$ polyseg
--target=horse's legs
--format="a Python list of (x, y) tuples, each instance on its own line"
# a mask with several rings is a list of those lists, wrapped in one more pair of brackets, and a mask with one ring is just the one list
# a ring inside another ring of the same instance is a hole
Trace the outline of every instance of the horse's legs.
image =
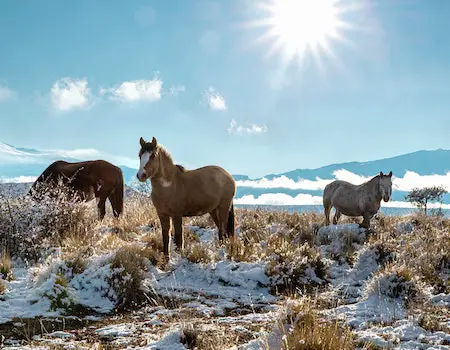
[(160, 221), (161, 225), (163, 242), (163, 253), (168, 260), (169, 256), (169, 241), (170, 221), (170, 217), (168, 216), (159, 216)]
[(363, 216), (363, 221), (359, 226), (363, 228), (369, 229), (370, 227), (370, 221), (373, 216), (373, 214), (369, 213), (364, 213)]
[(104, 217), (106, 213), (106, 209), (105, 206), (106, 202), (106, 198), (100, 197), (99, 196), (97, 205), (98, 209), (98, 214), (99, 220), (103, 220)]
[(211, 216), (218, 229), (219, 238), (221, 241), (222, 237), (219, 235), (221, 234), (220, 231), (220, 225), (219, 220), (217, 215), (217, 211), (215, 208), (214, 210), (210, 212), (210, 216)]
[(219, 226), (218, 224), (219, 232), (219, 240), (223, 240), (225, 237), (226, 231), (226, 227), (228, 219), (230, 209), (230, 205), (221, 205), (216, 209), (216, 213), (218, 217)]
[(174, 229), (175, 242), (177, 250), (181, 253), (183, 252), (184, 248), (183, 232), (182, 217), (173, 217), (172, 220), (173, 225)]
[(330, 215), (331, 209), (332, 207), (330, 203), (324, 203), (324, 207), (325, 221), (325, 226), (329, 226), (330, 224)]
[(113, 214), (115, 218), (118, 218), (120, 214), (120, 212), (119, 212), (115, 198), (115, 195), (113, 191), (108, 197), (109, 201), (111, 205)]
[(341, 215), (341, 213), (337, 208), (333, 219), (333, 225), (337, 225), (338, 222)]

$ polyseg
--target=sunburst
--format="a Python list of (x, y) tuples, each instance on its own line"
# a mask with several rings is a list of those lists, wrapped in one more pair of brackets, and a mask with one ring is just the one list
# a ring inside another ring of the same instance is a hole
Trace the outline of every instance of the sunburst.
[(246, 23), (254, 27), (264, 27), (268, 29), (258, 38), (257, 43), (270, 41), (271, 43), (268, 53), (269, 57), (280, 52), (284, 66), (296, 59), (301, 66), (307, 55), (311, 55), (320, 66), (321, 56), (325, 55), (336, 58), (332, 48), (332, 42), (343, 42), (350, 44), (349, 40), (345, 37), (344, 32), (356, 28), (353, 24), (343, 18), (345, 13), (356, 8), (343, 5), (340, 0), (268, 0), (256, 6), (263, 12), (263, 18)]

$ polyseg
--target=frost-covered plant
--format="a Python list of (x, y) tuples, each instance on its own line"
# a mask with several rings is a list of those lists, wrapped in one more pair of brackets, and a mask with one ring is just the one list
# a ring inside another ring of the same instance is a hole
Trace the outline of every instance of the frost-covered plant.
[(326, 274), (326, 266), (321, 257), (320, 252), (310, 246), (306, 243), (298, 247), (292, 247), (291, 243), (287, 241), (281, 241), (279, 245), (273, 248), (272, 252), (268, 257), (268, 262), (266, 266), (266, 272), (270, 279), (272, 292), (285, 293), (293, 293), (304, 288), (309, 289), (316, 286), (324, 285), (326, 282), (325, 278)]
[(399, 299), (406, 305), (415, 300), (421, 295), (419, 283), (411, 270), (405, 266), (388, 265), (385, 269), (375, 274), (371, 280), (366, 284), (365, 293), (367, 297), (374, 295), (381, 295), (388, 298)]
[(146, 264), (144, 259), (142, 256), (142, 249), (136, 246), (124, 246), (117, 251), (112, 259), (111, 266), (112, 274), (109, 283), (115, 291), (118, 297), (117, 305), (119, 308), (130, 307), (135, 305), (143, 299), (142, 285), (144, 277), (144, 271), (146, 268)]
[(74, 201), (63, 185), (48, 188), (48, 192), (43, 191), (40, 201), (35, 201), (32, 197), (27, 195), (12, 197), (2, 194), (0, 198), (0, 240), (4, 242), (11, 256), (27, 260), (39, 260), (50, 248), (61, 244), (62, 239), (68, 235), (85, 234), (88, 226), (94, 221), (92, 216), (87, 215), (87, 207), (85, 203)]
[(77, 304), (75, 301), (76, 297), (70, 289), (69, 286), (69, 282), (66, 277), (62, 273), (58, 273), (55, 278), (53, 286), (51, 290), (43, 295), (51, 301), (50, 310), (64, 309), (67, 312), (73, 311)]

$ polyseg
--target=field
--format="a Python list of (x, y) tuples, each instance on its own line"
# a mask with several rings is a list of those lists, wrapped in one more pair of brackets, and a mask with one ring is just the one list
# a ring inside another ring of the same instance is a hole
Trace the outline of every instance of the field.
[(130, 192), (126, 196), (125, 213), (119, 220), (113, 220), (110, 210), (102, 224), (96, 220), (95, 203), (68, 203), (63, 198), (35, 203), (20, 195), (4, 193), (0, 199), (0, 345), (7, 349), (340, 349), (450, 349), (450, 220), (443, 217), (414, 214), (400, 217), (380, 215), (373, 219), (371, 231), (360, 229), (355, 219), (343, 218), (340, 225), (323, 227), (324, 218), (316, 212), (294, 213), (240, 208), (236, 210), (237, 241), (220, 243), (211, 220), (206, 216), (184, 220), (185, 250), (180, 256), (172, 246), (171, 259), (166, 265), (163, 260), (160, 227), (155, 211), (146, 195)]

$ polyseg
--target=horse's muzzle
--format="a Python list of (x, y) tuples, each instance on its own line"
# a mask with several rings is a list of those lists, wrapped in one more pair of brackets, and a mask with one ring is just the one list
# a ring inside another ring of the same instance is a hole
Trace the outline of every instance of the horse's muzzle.
[(388, 202), (390, 199), (390, 197), (388, 196), (383, 196), (383, 198), (384, 202)]
[(145, 174), (141, 174), (137, 173), (136, 175), (137, 179), (141, 182), (145, 182), (147, 178)]

